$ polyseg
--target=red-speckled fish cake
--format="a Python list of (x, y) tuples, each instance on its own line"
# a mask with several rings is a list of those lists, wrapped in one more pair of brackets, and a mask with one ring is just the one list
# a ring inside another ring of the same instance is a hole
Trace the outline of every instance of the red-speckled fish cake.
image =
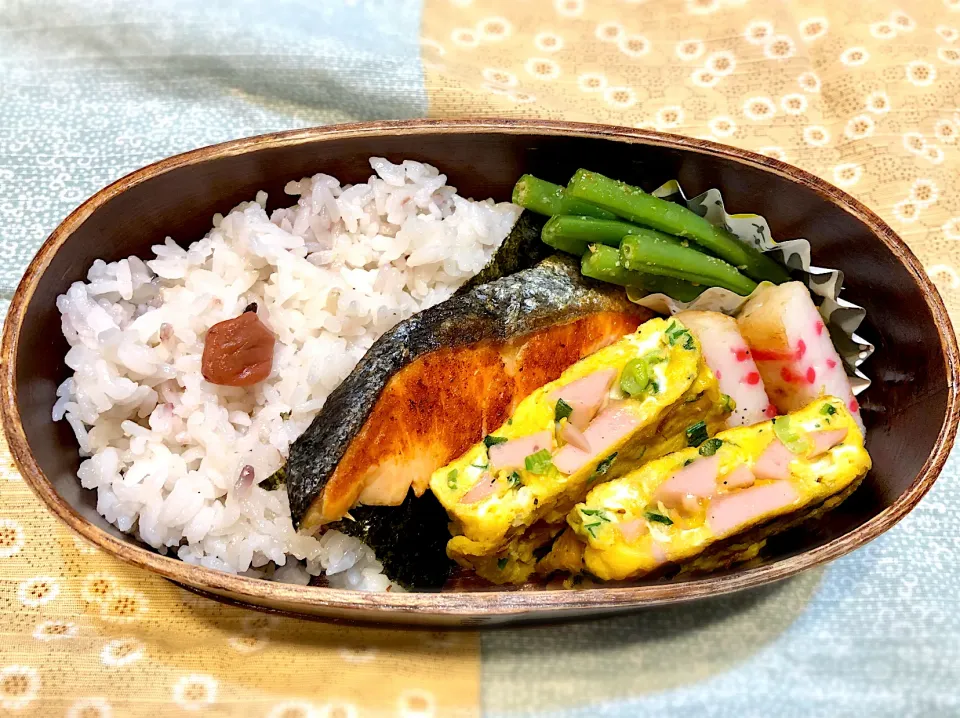
[(781, 413), (796, 411), (823, 394), (842, 399), (862, 429), (863, 423), (840, 357), (832, 343), (827, 328), (806, 287), (800, 281), (762, 288), (747, 302), (738, 319), (740, 330), (750, 347), (770, 399)]
[(728, 395), (734, 400), (735, 408), (726, 422), (728, 427), (752, 425), (773, 417), (777, 412), (768, 397), (763, 380), (749, 348), (733, 318), (717, 312), (699, 311), (685, 311), (675, 317), (685, 324), (701, 343), (704, 359), (717, 377), (721, 392)]

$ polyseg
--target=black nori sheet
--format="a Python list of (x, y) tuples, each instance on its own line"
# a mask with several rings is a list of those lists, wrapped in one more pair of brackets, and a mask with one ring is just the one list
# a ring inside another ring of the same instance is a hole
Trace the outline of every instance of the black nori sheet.
[(372, 548), (383, 565), (385, 574), (406, 589), (441, 589), (456, 566), (446, 555), (446, 545), (450, 538), (446, 511), (430, 490), (418, 498), (411, 490), (401, 506), (359, 506), (351, 509), (350, 516), (328, 526), (332, 529), (356, 537)]
[(480, 272), (462, 285), (454, 295), (461, 295), (478, 286), (535, 266), (540, 261), (555, 251), (541, 241), (541, 232), (547, 218), (543, 216), (524, 210), (512, 229), (490, 261)]

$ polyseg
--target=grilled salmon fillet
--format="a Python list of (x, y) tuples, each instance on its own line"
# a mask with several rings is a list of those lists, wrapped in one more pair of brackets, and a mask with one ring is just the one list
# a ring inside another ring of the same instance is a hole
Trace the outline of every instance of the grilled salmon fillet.
[(421, 496), (433, 471), (455, 458), (505, 421), (522, 399), (541, 386), (556, 379), (566, 368), (638, 327), (634, 314), (601, 312), (506, 343), (483, 342), (473, 346), (437, 351), (415, 362), (392, 378), (371, 416), (328, 483), (325, 500), (334, 506), (339, 497), (352, 505), (358, 478), (364, 483), (358, 501), (367, 505), (395, 505), (401, 502), (410, 486)]
[(287, 484), (295, 526), (307, 532), (337, 520), (357, 504), (389, 506), (401, 505), (411, 487), (418, 496), (425, 491), (432, 473), (461, 454), (491, 430), (501, 425), (522, 399), (584, 357), (632, 332), (651, 314), (628, 301), (620, 289), (583, 278), (575, 261), (552, 256), (533, 268), (481, 285), (406, 320), (378, 340), (348, 378), (334, 391), (310, 427), (292, 446), (287, 468)]

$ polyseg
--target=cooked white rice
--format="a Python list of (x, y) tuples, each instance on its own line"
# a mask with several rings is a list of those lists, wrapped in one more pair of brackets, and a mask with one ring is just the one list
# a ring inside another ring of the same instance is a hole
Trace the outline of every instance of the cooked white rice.
[[(109, 522), (163, 552), (175, 552), (184, 562), (301, 584), (324, 572), (333, 586), (382, 591), (389, 584), (371, 550), (355, 539), (331, 530), (318, 539), (294, 532), (285, 490), (241, 489), (237, 482), (243, 466), (252, 466), (258, 483), (282, 465), (291, 442), (306, 429), (326, 398), (382, 333), (403, 319), (450, 296), (459, 285), (481, 269), (509, 231), (521, 210), (512, 204), (464, 200), (434, 167), (416, 162), (391, 163), (382, 158), (370, 158), (375, 173), (367, 183), (342, 187), (335, 178), (322, 174), (286, 185), (286, 193), (300, 197), (296, 205), (266, 215), (266, 193), (215, 220), (207, 236), (184, 249), (170, 239), (152, 248), (156, 258), (93, 263), (85, 282), (76, 282), (56, 301), (70, 348), (65, 361), (75, 373), (60, 386), (52, 418), (70, 422), (85, 458), (78, 473), (83, 487), (98, 490), (98, 510)], [(252, 301), (277, 338), (272, 374), (266, 381), (247, 389), (211, 385), (200, 375), (204, 336), (213, 324), (239, 315)]]

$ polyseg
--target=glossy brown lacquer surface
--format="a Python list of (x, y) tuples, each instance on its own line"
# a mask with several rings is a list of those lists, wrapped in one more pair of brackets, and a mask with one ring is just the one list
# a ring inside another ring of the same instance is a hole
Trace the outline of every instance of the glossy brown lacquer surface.
[[(463, 625), (592, 615), (713, 595), (767, 583), (841, 555), (874, 538), (902, 518), (928, 490), (946, 459), (957, 424), (957, 347), (943, 304), (914, 256), (882, 220), (843, 192), (801, 171), (765, 157), (709, 143), (638, 130), (561, 123), (484, 120), (475, 122), (422, 121), (322, 128), (242, 140), (181, 155), (143, 169), (104, 189), (67, 218), (38, 253), (13, 299), (4, 334), (2, 376), (3, 420), (14, 456), (28, 483), (58, 516), (86, 538), (123, 559), (200, 590), (273, 609), (338, 618), (420, 624)], [(866, 368), (875, 385), (861, 398), (875, 468), (852, 498), (812, 529), (794, 530), (771, 541), (762, 565), (680, 581), (574, 591), (493, 591), (428, 594), (362, 594), (317, 587), (290, 586), (233, 576), (188, 565), (147, 550), (106, 523), (95, 511), (96, 493), (82, 490), (74, 476), (79, 462), (76, 443), (67, 425), (50, 420), (56, 387), (67, 373), (55, 299), (98, 258), (114, 260), (133, 254), (143, 257), (168, 234), (184, 245), (204, 235), (215, 212), (225, 213), (263, 188), (270, 193), (270, 208), (291, 203), (282, 191), (286, 181), (322, 171), (351, 183), (369, 176), (368, 156), (418, 159), (437, 165), (464, 196), (507, 200), (516, 178), (526, 171), (562, 183), (581, 165), (651, 189), (668, 179), (677, 178), (690, 193), (720, 187), (730, 212), (755, 212), (766, 216), (776, 238), (806, 237), (812, 242), (814, 263), (844, 270), (848, 297), (866, 307), (869, 318), (861, 333), (878, 347)]]

